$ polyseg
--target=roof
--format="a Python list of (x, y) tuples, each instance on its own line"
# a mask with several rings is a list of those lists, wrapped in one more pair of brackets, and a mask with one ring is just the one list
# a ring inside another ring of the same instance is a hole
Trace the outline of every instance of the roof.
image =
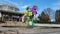
[(7, 4), (0, 4), (0, 6), (9, 6), (15, 8), (19, 10), (16, 6), (11, 5)]

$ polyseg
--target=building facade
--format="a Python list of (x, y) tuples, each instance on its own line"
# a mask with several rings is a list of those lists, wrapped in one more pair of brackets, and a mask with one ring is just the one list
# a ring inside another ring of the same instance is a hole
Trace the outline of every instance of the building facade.
[(22, 13), (18, 12), (20, 10), (14, 6), (9, 5), (5, 4), (0, 4), (0, 21), (17, 21), (17, 22), (21, 21), (21, 17), (24, 15)]

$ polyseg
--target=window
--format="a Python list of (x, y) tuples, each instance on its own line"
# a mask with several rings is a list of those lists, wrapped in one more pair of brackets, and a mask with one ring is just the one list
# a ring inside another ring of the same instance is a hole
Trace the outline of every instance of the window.
[(13, 7), (9, 7), (8, 6), (9, 10), (14, 10), (14, 8)]
[(15, 11), (19, 11), (16, 7), (15, 10)]

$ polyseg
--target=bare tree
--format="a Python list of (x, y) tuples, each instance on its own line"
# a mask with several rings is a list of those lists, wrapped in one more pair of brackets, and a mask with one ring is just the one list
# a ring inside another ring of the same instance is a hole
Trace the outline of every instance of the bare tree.
[(54, 16), (54, 12), (51, 8), (47, 8), (43, 10), (45, 14), (49, 16), (50, 20), (49, 20), (50, 22), (52, 18), (53, 20)]

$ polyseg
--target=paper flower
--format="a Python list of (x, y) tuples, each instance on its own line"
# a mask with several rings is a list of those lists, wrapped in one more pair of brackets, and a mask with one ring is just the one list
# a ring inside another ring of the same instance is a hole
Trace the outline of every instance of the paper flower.
[(32, 16), (32, 12), (27, 13), (30, 15), (28, 16)]
[(28, 13), (24, 11), (24, 12), (21, 13), (25, 15)]
[(37, 6), (33, 6), (33, 7), (29, 9), (31, 10), (33, 14), (37, 14)]

